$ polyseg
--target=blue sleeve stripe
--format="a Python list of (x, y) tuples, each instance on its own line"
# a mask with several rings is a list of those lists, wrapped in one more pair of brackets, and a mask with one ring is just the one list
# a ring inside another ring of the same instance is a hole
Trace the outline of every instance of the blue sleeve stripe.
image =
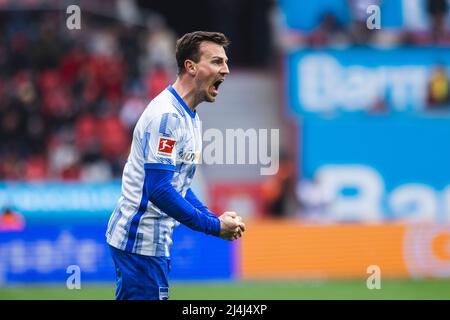
[(143, 142), (143, 150), (144, 158), (147, 159), (148, 155), (149, 149), (150, 133), (149, 132), (145, 132), (144, 134), (144, 138), (142, 144)]
[(174, 165), (157, 163), (148, 163), (144, 164), (144, 169), (155, 169), (171, 171), (175, 171), (175, 167), (176, 168)]
[(167, 113), (166, 113), (162, 115), (162, 118), (160, 124), (159, 133), (163, 134), (167, 134), (167, 128), (168, 118), (169, 114)]

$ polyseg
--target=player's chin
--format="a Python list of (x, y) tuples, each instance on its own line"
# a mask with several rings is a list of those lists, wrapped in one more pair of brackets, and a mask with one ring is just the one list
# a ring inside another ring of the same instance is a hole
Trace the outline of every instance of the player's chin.
[(217, 94), (211, 93), (210, 93), (206, 95), (206, 99), (204, 99), (208, 102), (215, 102), (216, 100)]

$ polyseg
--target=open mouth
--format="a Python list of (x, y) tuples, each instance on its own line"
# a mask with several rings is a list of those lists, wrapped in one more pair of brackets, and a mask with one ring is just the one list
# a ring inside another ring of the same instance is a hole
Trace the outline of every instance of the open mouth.
[(219, 80), (218, 80), (215, 82), (214, 82), (213, 86), (216, 91), (218, 91), (219, 87), (223, 82), (225, 80), (221, 79)]

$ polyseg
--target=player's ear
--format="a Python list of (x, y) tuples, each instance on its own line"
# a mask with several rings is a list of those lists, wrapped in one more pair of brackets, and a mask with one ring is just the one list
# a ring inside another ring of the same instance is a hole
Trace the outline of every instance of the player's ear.
[(186, 70), (186, 72), (193, 76), (196, 74), (197, 70), (197, 64), (193, 61), (188, 59), (184, 61), (184, 66)]

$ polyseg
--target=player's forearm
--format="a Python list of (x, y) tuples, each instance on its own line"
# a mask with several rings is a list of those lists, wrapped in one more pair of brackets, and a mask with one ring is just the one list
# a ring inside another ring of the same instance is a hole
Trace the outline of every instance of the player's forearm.
[(189, 188), (186, 193), (185, 198), (190, 204), (199, 210), (203, 213), (211, 217), (216, 217), (216, 215), (209, 210), (207, 206), (202, 203), (197, 197), (193, 191)]
[(194, 230), (218, 236), (220, 233), (220, 222), (218, 218), (203, 214), (201, 211), (193, 206), (180, 195), (173, 187), (170, 182), (173, 175), (174, 174), (167, 171), (161, 170), (146, 170), (146, 190), (149, 201), (153, 203), (161, 210), (181, 223)]

